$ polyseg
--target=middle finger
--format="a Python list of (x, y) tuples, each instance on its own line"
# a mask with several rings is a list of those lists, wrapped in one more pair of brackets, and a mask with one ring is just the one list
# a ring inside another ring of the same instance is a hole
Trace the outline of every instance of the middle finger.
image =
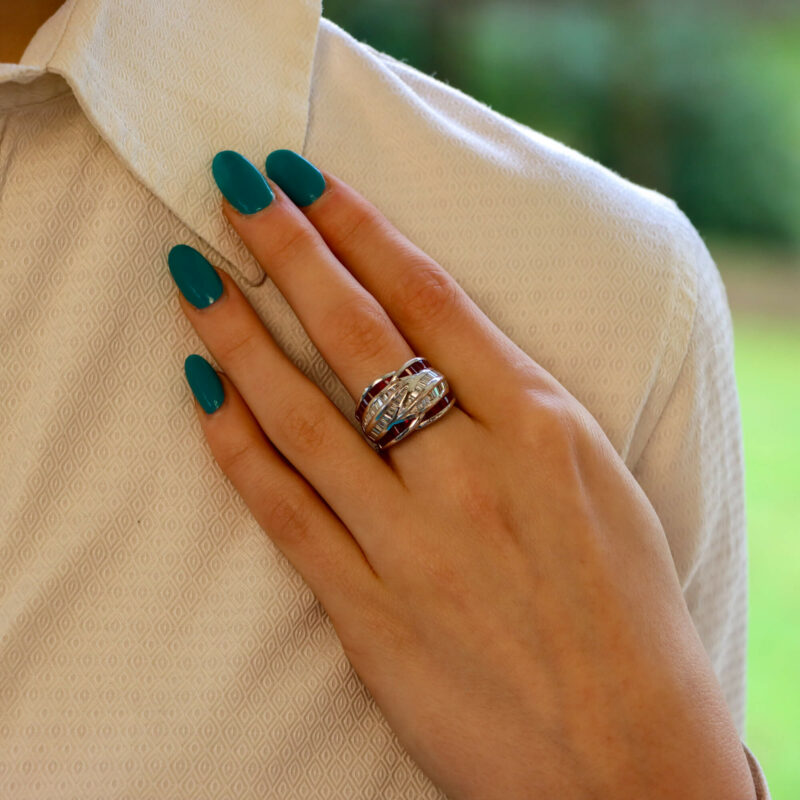
[[(366, 387), (380, 376), (395, 370), (416, 355), (382, 306), (353, 276), (331, 251), (317, 230), (278, 185), (264, 177), (255, 165), (235, 151), (222, 151), (215, 156), (212, 167), (216, 181), (223, 194), (223, 211), (257, 261), (277, 286), (297, 315), (312, 341), (357, 403)], [(269, 187), (272, 198), (264, 191), (261, 201), (253, 205), (241, 204), (244, 214), (229, 199), (236, 201), (250, 187)], [(406, 454), (435, 444), (430, 436), (425, 436), (425, 444), (412, 435), (415, 445), (404, 449)], [(453, 420), (465, 413), (457, 407), (446, 413), (448, 427), (463, 423), (465, 419)], [(445, 430), (437, 425), (439, 437)], [(392, 447), (388, 452), (393, 458), (396, 454)]]

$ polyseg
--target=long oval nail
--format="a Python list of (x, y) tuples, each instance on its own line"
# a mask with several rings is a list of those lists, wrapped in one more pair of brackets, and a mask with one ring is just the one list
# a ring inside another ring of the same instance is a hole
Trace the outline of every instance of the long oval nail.
[(211, 414), (222, 405), (225, 395), (223, 385), (211, 364), (204, 358), (198, 354), (191, 354), (185, 359), (184, 368), (187, 380), (195, 396), (206, 414)]
[(302, 156), (289, 149), (278, 149), (271, 152), (266, 159), (266, 170), (268, 177), (277, 183), (297, 206), (303, 207), (311, 204), (322, 194), (326, 187), (324, 176), (314, 165)]
[(212, 174), (220, 190), (233, 207), (241, 213), (248, 215), (258, 212), (270, 204), (275, 197), (267, 181), (254, 164), (236, 151), (224, 150), (217, 152), (212, 161)]
[(168, 264), (171, 275), (181, 292), (188, 301), (197, 308), (204, 308), (215, 302), (221, 295), (223, 291), (223, 284), (216, 270), (200, 252), (188, 245), (179, 244), (172, 247), (168, 254)]

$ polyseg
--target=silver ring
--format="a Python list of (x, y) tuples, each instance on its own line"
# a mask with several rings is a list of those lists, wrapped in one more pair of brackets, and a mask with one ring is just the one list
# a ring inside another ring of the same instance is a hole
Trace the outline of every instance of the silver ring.
[(380, 450), (384, 450), (408, 436), (414, 431), (428, 425), (441, 418), (455, 404), (455, 397), (444, 375), (433, 368), (424, 357), (413, 357), (397, 370), (379, 377), (364, 389), (354, 414), (366, 438)]

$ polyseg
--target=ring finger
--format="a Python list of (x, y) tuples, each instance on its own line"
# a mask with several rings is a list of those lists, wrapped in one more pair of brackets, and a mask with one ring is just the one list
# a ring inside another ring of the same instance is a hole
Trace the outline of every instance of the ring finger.
[[(180, 290), (179, 305), (215, 359), (233, 382), (268, 438), (320, 494), (345, 525), (354, 532), (373, 530), (374, 522), (399, 495), (402, 486), (390, 466), (366, 444), (326, 395), (291, 362), (269, 333), (235, 281), (222, 269), (217, 270), (194, 248), (179, 243), (171, 249), (168, 256), (170, 270)], [(358, 541), (372, 565), (376, 564), (375, 542)], [(364, 492), (363, 487), (369, 485), (374, 491)]]
[[(379, 376), (395, 370), (416, 355), (384, 309), (333, 254), (320, 234), (278, 184), (265, 178), (253, 164), (234, 151), (223, 151), (214, 158), (214, 175), (223, 192), (224, 213), (246, 245), (292, 307), (317, 348), (357, 403), (365, 388)], [(401, 450), (391, 446), (386, 452), (393, 462), (419, 463), (419, 457), (428, 457), (421, 450), (440, 447), (439, 436), (452, 435), (452, 428), (469, 423), (469, 416), (456, 406), (430, 427), (438, 433), (418, 437), (413, 434), (403, 442)], [(238, 200), (243, 187), (262, 187), (262, 200), (240, 211), (227, 198)], [(382, 254), (376, 251), (375, 258), (380, 259)], [(265, 202), (266, 206), (252, 211)]]

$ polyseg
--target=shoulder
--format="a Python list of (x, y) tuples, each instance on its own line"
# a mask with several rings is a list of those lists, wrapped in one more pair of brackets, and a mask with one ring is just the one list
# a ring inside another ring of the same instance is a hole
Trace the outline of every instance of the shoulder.
[(555, 376), (599, 419), (621, 453), (627, 454), (636, 428), (658, 419), (688, 351), (700, 286), (718, 282), (717, 269), (696, 227), (669, 197), (626, 179), (573, 148), (504, 115), (454, 87), (364, 43), (323, 18), (314, 89), (320, 113), (308, 142), (321, 153), (333, 152), (341, 170), (415, 242), (448, 268), (493, 321)]
[[(345, 51), (352, 57), (351, 74), (355, 81), (368, 79), (358, 71), (380, 75), (386, 83), (396, 84), (395, 94), (401, 96), (394, 109), (388, 105), (385, 96), (364, 104), (363, 113), (391, 118), (393, 113), (412, 113), (398, 129), (410, 146), (422, 138), (434, 142), (434, 155), (445, 150), (444, 143), (452, 145), (448, 154), (456, 170), (460, 161), (467, 161), (491, 175), (492, 185), (479, 187), (483, 195), (514, 191), (513, 202), (537, 214), (552, 236), (578, 237), (578, 244), (591, 243), (597, 253), (616, 249), (638, 258), (644, 270), (678, 272), (693, 298), (698, 265), (707, 270), (713, 263), (697, 230), (672, 199), (657, 191), (635, 184), (572, 147), (512, 119), (458, 89), (356, 39), (329, 20), (322, 18), (319, 36), (342, 57)], [(365, 86), (359, 83), (353, 91), (360, 92)], [(379, 88), (375, 80), (369, 88)], [(346, 89), (336, 86), (340, 95)]]

